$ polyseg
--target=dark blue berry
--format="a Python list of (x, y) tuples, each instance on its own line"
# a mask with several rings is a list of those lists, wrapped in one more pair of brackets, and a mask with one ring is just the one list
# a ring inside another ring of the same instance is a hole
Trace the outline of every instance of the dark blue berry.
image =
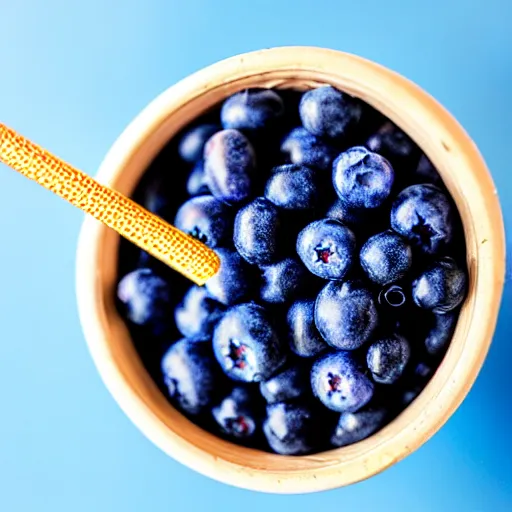
[(356, 244), (355, 237), (351, 230), (339, 222), (333, 219), (322, 219), (309, 224), (299, 233), (296, 245), (297, 252), (302, 261), (309, 271), (321, 278), (332, 280), (342, 279), (346, 275), (353, 263)]
[(124, 313), (127, 319), (134, 324), (146, 327), (155, 335), (162, 335), (168, 330), (171, 323), (172, 317), (171, 295), (168, 283), (148, 268), (142, 268), (133, 271), (125, 275), (120, 281), (117, 288), (117, 295), (123, 307)]
[(193, 163), (202, 158), (205, 144), (214, 134), (220, 130), (219, 125), (209, 124), (201, 124), (203, 125), (196, 126), (187, 131), (181, 139), (178, 148), (178, 152), (181, 158), (189, 163)]
[(267, 379), (282, 366), (286, 358), (286, 354), (269, 319), (269, 316), (263, 307), (252, 303), (248, 303), (232, 307), (226, 312), (217, 325), (214, 332), (213, 345), (217, 360), (226, 374), (233, 379), (248, 382), (259, 382)]
[(439, 189), (433, 185), (427, 184), (413, 185), (403, 190), (397, 197), (393, 204), (391, 212), (391, 227), (398, 233), (407, 239), (414, 245), (427, 254), (435, 254), (444, 249), (452, 240), (453, 232), (453, 214), (450, 202), (446, 195)]
[(295, 403), (277, 403), (267, 406), (267, 417), (263, 426), (263, 430), (271, 449), (278, 454), (287, 455), (299, 455), (308, 453), (314, 448), (317, 435), (315, 435), (318, 427), (317, 418), (313, 409), (307, 405)]
[(277, 92), (267, 89), (250, 89), (235, 94), (226, 100), (223, 105), (221, 111), (221, 118), (222, 124), (225, 129), (234, 129), (247, 132), (253, 132), (273, 128), (278, 121), (283, 117), (284, 111), (284, 105), (283, 101)]
[(311, 373), (311, 386), (315, 395), (327, 408), (339, 412), (354, 412), (365, 406), (373, 396), (374, 390), (374, 384), (365, 374), (364, 369), (349, 353), (340, 351), (321, 356), (313, 365)]
[(396, 335), (395, 336), (383, 339), (379, 339), (370, 346), (367, 353), (367, 365), (372, 374), (373, 379), (378, 383), (383, 384), (392, 384), (398, 380), (402, 375), (411, 355), (410, 346), (406, 339), (400, 336)]
[(247, 440), (255, 435), (260, 424), (260, 416), (257, 405), (251, 394), (247, 389), (240, 387), (235, 387), (228, 396), (223, 399), (220, 404), (213, 408), (212, 414), (222, 433), (230, 437)]
[(276, 263), (262, 267), (262, 279), (261, 296), (262, 300), (271, 303), (283, 303), (292, 300), (297, 296), (304, 287), (304, 282), (306, 278), (307, 272), (304, 266), (296, 260), (291, 258), (287, 258)]
[(177, 212), (174, 224), (180, 230), (192, 236), (210, 247), (214, 248), (229, 240), (232, 228), (232, 216), (229, 207), (212, 196), (208, 195), (204, 195), (191, 198), (182, 205)]
[(239, 131), (230, 129), (218, 132), (209, 139), (205, 146), (204, 155), (204, 166), (207, 185), (216, 198), (229, 204), (242, 202), (248, 198), (252, 191), (252, 177), (255, 167), (255, 154), (252, 146), (246, 137)]
[(348, 281), (344, 282), (330, 282), (318, 295), (315, 306), (315, 322), (319, 332), (327, 343), (333, 347), (342, 350), (353, 350), (360, 347), (369, 340), (378, 325), (378, 313), (371, 293), (357, 282)]
[(412, 251), (410, 247), (402, 238), (392, 231), (389, 230), (384, 232), (377, 234), (368, 239), (360, 251), (360, 262), (362, 267), (369, 279), (378, 284), (383, 286), (398, 281), (404, 277), (411, 267), (412, 263)]
[(339, 151), (322, 140), (312, 134), (303, 127), (299, 127), (292, 130), (283, 141), (281, 145), (281, 152), (292, 164), (303, 165), (325, 171), (331, 170), (333, 161), (339, 153)]
[(179, 408), (189, 414), (195, 415), (200, 413), (212, 404), (216, 397), (218, 386), (218, 367), (213, 355), (210, 342), (198, 341), (185, 338), (172, 345), (162, 358), (161, 367), (162, 375), (170, 397)]
[(297, 355), (301, 357), (313, 357), (318, 355), (327, 350), (328, 347), (316, 327), (314, 317), (315, 300), (300, 300), (293, 303), (287, 314), (288, 338), (291, 350)]
[(188, 194), (192, 196), (201, 195), (210, 193), (206, 180), (204, 169), (204, 160), (199, 160), (194, 166), (190, 173), (186, 186)]
[(299, 112), (303, 126), (312, 134), (319, 137), (324, 137), (335, 140), (339, 140), (346, 136), (350, 129), (358, 123), (362, 113), (362, 109), (360, 103), (354, 98), (330, 86), (323, 86), (304, 93), (299, 106)]
[(366, 408), (356, 412), (343, 412), (340, 417), (334, 433), (331, 438), (331, 442), (333, 446), (340, 447), (350, 445), (369, 437), (381, 428), (385, 423), (387, 415), (386, 409), (382, 408)]
[(278, 253), (278, 238), (280, 223), (278, 210), (276, 206), (263, 197), (259, 197), (241, 209), (237, 214), (235, 220), (233, 237), (234, 245), (242, 257), (252, 264), (265, 265), (275, 261)]
[(309, 376), (309, 368), (304, 365), (294, 364), (281, 371), (269, 379), (260, 383), (260, 390), (262, 395), (268, 404), (272, 404), (292, 400), (299, 397), (304, 396), (310, 393)]
[(205, 287), (192, 286), (185, 295), (182, 301), (175, 310), (175, 318), (176, 326), (185, 337), (193, 338), (210, 339), (215, 325), (222, 315), (225, 308), (221, 304), (210, 297)]
[(366, 146), (372, 151), (381, 155), (391, 162), (394, 167), (411, 172), (417, 164), (420, 157), (421, 152), (418, 146), (413, 142), (411, 138), (391, 122), (387, 122), (373, 135), (367, 141)]
[(426, 349), (429, 354), (435, 356), (443, 353), (447, 347), (453, 335), (457, 322), (458, 314), (453, 312), (434, 315), (433, 324), (427, 335), (424, 343)]
[(446, 257), (436, 262), (413, 282), (412, 287), (412, 297), (417, 306), (438, 313), (445, 313), (454, 309), (461, 304), (465, 297), (467, 286), (466, 274), (452, 258)]
[(351, 207), (356, 208), (376, 208), (382, 205), (389, 196), (394, 182), (394, 172), (389, 162), (383, 157), (361, 146), (356, 146), (339, 155), (333, 164), (333, 184), (336, 192), (341, 200)]
[(231, 305), (246, 299), (250, 292), (251, 285), (250, 270), (246, 263), (236, 251), (218, 248), (216, 252), (220, 260), (220, 266), (218, 272), (206, 282), (205, 286), (210, 296), (217, 301), (226, 305)]
[(290, 164), (292, 165), (285, 165), (274, 168), (265, 188), (265, 197), (275, 205), (282, 208), (292, 210), (302, 210), (314, 208), (319, 198), (319, 181), (317, 172), (307, 167), (300, 165)]

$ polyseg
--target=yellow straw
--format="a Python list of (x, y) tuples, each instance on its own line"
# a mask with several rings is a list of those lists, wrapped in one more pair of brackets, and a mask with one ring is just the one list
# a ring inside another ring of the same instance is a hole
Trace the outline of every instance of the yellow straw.
[(101, 184), (20, 135), (13, 130), (0, 123), (0, 161), (59, 196), (106, 225), (139, 247), (199, 285), (203, 284), (217, 272), (220, 263), (217, 255), (207, 246), (190, 236), (182, 232), (118, 192)]

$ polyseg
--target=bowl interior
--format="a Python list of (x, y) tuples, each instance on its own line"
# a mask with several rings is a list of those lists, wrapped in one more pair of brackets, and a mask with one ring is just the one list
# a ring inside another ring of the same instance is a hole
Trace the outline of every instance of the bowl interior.
[[(360, 98), (384, 114), (410, 136), (431, 160), (440, 173), (460, 212), (466, 241), (469, 289), (450, 348), (435, 375), (417, 399), (400, 415), (375, 435), (354, 445), (310, 456), (290, 457), (261, 452), (229, 443), (193, 424), (172, 407), (143, 366), (114, 302), (118, 271), (119, 237), (112, 231), (86, 219), (80, 242), (77, 265), (79, 310), (89, 347), (104, 381), (124, 411), (153, 442), (179, 461), (213, 478), (246, 488), (277, 492), (304, 492), (336, 487), (363, 479), (387, 467), (420, 446), (446, 421), (468, 392), (484, 359), (491, 340), (501, 295), (504, 254), (501, 217), (493, 186), (481, 157), (463, 130), (441, 106), (413, 84), (386, 69), (353, 56), (317, 49), (278, 49), (234, 58), (202, 71), (168, 90), (140, 115), (117, 142), (100, 170), (99, 179), (130, 196), (153, 159), (181, 128), (234, 92), (251, 87), (279, 87), (305, 90), (322, 84), (329, 84)], [(474, 322), (476, 310), (480, 321)]]

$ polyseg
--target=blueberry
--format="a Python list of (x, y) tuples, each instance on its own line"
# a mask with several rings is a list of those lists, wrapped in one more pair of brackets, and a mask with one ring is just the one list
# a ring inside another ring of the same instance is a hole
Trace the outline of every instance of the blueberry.
[(221, 304), (211, 299), (208, 295), (206, 288), (197, 286), (192, 286), (185, 295), (183, 301), (179, 304), (175, 310), (175, 319), (176, 325), (179, 330), (185, 337), (207, 339), (211, 338), (214, 326), (223, 314), (224, 308)]
[(387, 122), (373, 135), (368, 140), (366, 145), (370, 150), (383, 156), (393, 164), (402, 170), (406, 167), (411, 171), (418, 162), (421, 152), (418, 146), (413, 142), (411, 138), (391, 122)]
[(445, 313), (454, 309), (461, 304), (465, 297), (467, 286), (467, 281), (465, 273), (451, 257), (444, 257), (435, 263), (415, 280), (412, 285), (412, 297), (417, 306), (438, 313)]
[(383, 157), (361, 146), (355, 146), (340, 154), (333, 164), (333, 185), (338, 196), (349, 206), (355, 208), (376, 208), (382, 205), (389, 196), (394, 182), (394, 172), (389, 162)]
[(174, 224), (180, 230), (192, 236), (210, 247), (214, 248), (229, 240), (232, 228), (232, 217), (229, 207), (212, 196), (208, 195), (192, 197), (184, 203), (177, 212)]
[(355, 412), (343, 412), (340, 417), (334, 433), (331, 438), (331, 442), (334, 446), (339, 447), (350, 445), (369, 437), (377, 431), (383, 426), (387, 416), (387, 411), (383, 408), (372, 409), (372, 407)]
[(411, 355), (410, 346), (406, 339), (400, 336), (396, 335), (395, 336), (375, 341), (369, 348), (367, 354), (367, 365), (372, 374), (373, 379), (378, 383), (383, 384), (394, 384), (402, 375)]
[(319, 332), (327, 343), (333, 347), (342, 350), (353, 350), (359, 348), (370, 339), (378, 324), (378, 313), (371, 293), (357, 282), (348, 281), (344, 282), (330, 282), (318, 295), (315, 306), (315, 322)]
[(267, 417), (263, 425), (263, 430), (269, 445), (274, 452), (284, 455), (296, 455), (305, 454), (311, 451), (315, 445), (316, 432), (317, 428), (317, 419), (313, 409), (304, 404), (290, 403), (277, 403), (267, 406)]
[(321, 278), (333, 280), (342, 279), (348, 272), (353, 262), (356, 244), (354, 235), (350, 229), (334, 219), (322, 219), (309, 224), (299, 233), (296, 245), (297, 252), (302, 261), (309, 271)]
[(339, 151), (322, 140), (312, 134), (303, 127), (299, 127), (294, 129), (286, 136), (281, 145), (281, 152), (292, 164), (303, 165), (325, 171), (330, 170), (334, 159), (338, 155)]
[(247, 440), (256, 434), (260, 420), (260, 414), (253, 398), (248, 390), (242, 387), (235, 387), (228, 396), (223, 399), (220, 404), (213, 408), (212, 413), (214, 419), (223, 433), (230, 437)]
[(187, 131), (181, 139), (178, 148), (178, 152), (181, 158), (189, 163), (193, 163), (202, 158), (205, 144), (214, 134), (220, 130), (219, 126), (212, 124), (202, 124), (197, 126), (196, 126)]
[(318, 355), (325, 351), (328, 347), (315, 326), (314, 316), (315, 300), (300, 300), (293, 303), (287, 314), (288, 338), (292, 352), (301, 357), (313, 357)]
[(215, 328), (213, 340), (213, 345), (216, 357), (224, 372), (234, 380), (249, 382), (259, 382), (267, 379), (282, 366), (286, 359), (286, 355), (274, 329), (264, 308), (253, 303), (248, 303), (232, 307), (224, 315)]
[(162, 358), (161, 369), (165, 385), (172, 400), (178, 405), (180, 409), (191, 415), (199, 414), (212, 404), (216, 397), (218, 386), (218, 367), (214, 358), (210, 342), (192, 340), (184, 338), (171, 346)]
[(315, 206), (319, 198), (319, 181), (317, 173), (310, 168), (300, 165), (290, 164), (292, 165), (285, 165), (274, 168), (265, 188), (265, 197), (275, 205), (284, 209), (297, 210), (311, 209)]
[(277, 239), (280, 225), (279, 215), (277, 207), (265, 198), (259, 197), (241, 209), (237, 214), (235, 219), (233, 239), (236, 248), (242, 257), (252, 264), (264, 265), (274, 262), (278, 253)]
[(218, 132), (209, 139), (205, 146), (204, 153), (204, 167), (207, 184), (213, 195), (218, 199), (229, 204), (242, 202), (248, 198), (252, 190), (252, 177), (255, 166), (255, 157), (254, 150), (247, 138), (240, 131), (230, 129)]
[(206, 194), (210, 193), (206, 180), (204, 169), (204, 160), (199, 160), (194, 166), (190, 174), (186, 185), (187, 191), (189, 195), (194, 196)]
[(250, 270), (245, 262), (236, 251), (218, 248), (216, 252), (220, 260), (220, 266), (218, 272), (206, 282), (205, 286), (210, 296), (217, 301), (226, 305), (231, 305), (247, 298), (250, 292)]
[(378, 297), (378, 303), (384, 306), (388, 306), (392, 308), (399, 308), (405, 305), (407, 301), (407, 297), (405, 292), (402, 286), (396, 285), (386, 286), (380, 290)]
[(424, 344), (427, 351), (430, 355), (436, 356), (444, 352), (448, 345), (453, 335), (457, 322), (458, 314), (452, 312), (448, 313), (434, 315), (433, 324), (426, 337)]
[(361, 228), (361, 224), (365, 223), (368, 219), (368, 210), (350, 207), (345, 202), (338, 198), (335, 201), (327, 211), (326, 217), (334, 219), (349, 227), (357, 227)]
[(270, 303), (283, 303), (291, 300), (296, 297), (303, 287), (307, 272), (301, 263), (291, 258), (287, 258), (276, 263), (262, 267), (262, 278), (263, 284), (261, 290), (261, 299)]
[(374, 383), (365, 375), (364, 370), (349, 353), (340, 351), (321, 356), (313, 365), (311, 373), (311, 386), (315, 395), (327, 408), (339, 412), (354, 412), (365, 406), (373, 396), (374, 390)]
[(442, 191), (433, 185), (427, 184), (413, 185), (403, 190), (397, 197), (393, 204), (391, 212), (391, 227), (399, 234), (407, 239), (426, 254), (435, 254), (444, 249), (452, 240), (453, 232), (453, 212), (448, 198)]
[(127, 319), (134, 324), (146, 327), (155, 335), (162, 335), (169, 329), (172, 318), (171, 296), (168, 283), (148, 268), (142, 268), (133, 271), (125, 275), (120, 281), (117, 288), (117, 296), (123, 306), (124, 313)]
[(398, 281), (404, 277), (411, 267), (412, 263), (412, 252), (410, 247), (402, 238), (392, 231), (389, 230), (384, 232), (377, 234), (368, 239), (360, 251), (360, 262), (362, 267), (369, 279), (378, 284), (383, 286)]
[(221, 110), (221, 118), (222, 124), (225, 129), (234, 129), (242, 131), (251, 132), (257, 131), (274, 127), (276, 123), (283, 117), (284, 111), (284, 104), (279, 94), (272, 90), (266, 89), (250, 89), (235, 94), (228, 98), (224, 103)]
[(299, 112), (303, 126), (311, 133), (316, 136), (337, 140), (346, 136), (349, 130), (358, 123), (362, 113), (362, 109), (360, 103), (354, 98), (330, 86), (323, 86), (304, 93), (299, 106)]
[(309, 380), (309, 372), (307, 366), (295, 364), (286, 368), (267, 380), (260, 383), (260, 390), (262, 395), (268, 404), (272, 404), (292, 400), (299, 397), (307, 395), (310, 391)]

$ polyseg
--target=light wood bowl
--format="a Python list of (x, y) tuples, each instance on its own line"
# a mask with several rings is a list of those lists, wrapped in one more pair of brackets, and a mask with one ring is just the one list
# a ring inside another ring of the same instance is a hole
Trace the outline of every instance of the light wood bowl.
[(464, 226), (469, 274), (469, 291), (450, 348), (435, 375), (421, 394), (402, 414), (375, 435), (354, 445), (311, 456), (289, 457), (269, 454), (233, 445), (195, 426), (170, 405), (144, 368), (114, 303), (119, 236), (90, 217), (85, 220), (79, 242), (77, 260), (77, 294), (80, 318), (90, 351), (104, 382), (124, 412), (145, 435), (171, 457), (207, 476), (243, 488), (274, 493), (304, 493), (331, 489), (366, 479), (402, 459), (426, 442), (451, 416), (470, 390), (484, 361), (492, 339), (501, 299), (505, 268), (504, 228), (496, 190), (482, 157), (465, 131), (443, 107), (417, 86), (392, 71), (358, 57), (331, 50), (305, 47), (288, 47), (260, 51), (231, 58), (195, 73), (169, 89), (151, 103), (129, 126), (112, 147), (99, 170), (98, 179), (127, 195), (132, 194), (140, 178), (159, 151), (183, 126), (232, 93), (249, 87), (308, 88), (329, 84), (360, 98), (382, 112), (412, 137), (436, 166), (458, 207)]

